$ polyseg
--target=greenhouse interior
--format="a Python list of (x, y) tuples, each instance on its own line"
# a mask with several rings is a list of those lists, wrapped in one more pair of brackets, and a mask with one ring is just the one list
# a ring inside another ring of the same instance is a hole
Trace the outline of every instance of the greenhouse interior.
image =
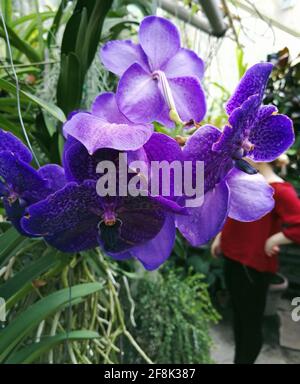
[[(300, 0), (0, 0), (0, 365), (38, 364), (103, 365), (103, 378), (142, 378), (199, 380), (199, 366), (233, 364), (300, 364)], [(170, 364), (177, 368), (175, 372), (163, 367)]]

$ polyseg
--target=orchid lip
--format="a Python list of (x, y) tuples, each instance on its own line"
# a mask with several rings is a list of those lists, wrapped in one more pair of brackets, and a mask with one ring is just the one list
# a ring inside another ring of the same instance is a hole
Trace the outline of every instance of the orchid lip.
[(110, 227), (115, 225), (117, 220), (115, 213), (110, 209), (106, 209), (102, 217), (103, 217), (103, 219), (100, 223), (100, 226), (102, 222), (103, 224), (104, 222), (105, 226), (109, 226)]
[(163, 71), (158, 70), (152, 73), (152, 75), (154, 80), (159, 80), (161, 84), (164, 97), (167, 104), (170, 110), (176, 110), (175, 102), (171, 91), (169, 83), (165, 74)]
[(159, 70), (152, 72), (152, 76), (154, 80), (159, 80), (162, 87), (162, 91), (165, 101), (168, 106), (169, 110), (169, 118), (176, 123), (180, 124), (184, 124), (180, 117), (177, 111), (173, 95), (167, 78), (164, 72), (160, 70)]

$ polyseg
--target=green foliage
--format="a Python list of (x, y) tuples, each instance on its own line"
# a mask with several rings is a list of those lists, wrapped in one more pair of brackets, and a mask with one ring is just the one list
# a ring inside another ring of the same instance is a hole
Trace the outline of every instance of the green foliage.
[[(19, 343), (26, 336), (44, 319), (56, 311), (62, 308), (68, 304), (70, 293), (68, 288), (53, 293), (30, 306), (22, 313), (18, 316), (5, 328), (0, 332), (0, 363), (3, 363), (10, 354)], [(80, 299), (85, 296), (93, 293), (101, 289), (103, 287), (98, 283), (90, 283), (88, 284), (83, 284), (72, 287), (72, 299), (71, 303), (79, 301), (75, 299)]]
[(236, 55), (237, 65), (239, 78), (240, 80), (246, 71), (248, 66), (244, 61), (244, 52), (242, 48), (241, 47), (237, 47), (236, 50)]
[(83, 340), (96, 339), (100, 337), (96, 332), (85, 330), (81, 330), (77, 331), (72, 331), (69, 333), (60, 333), (54, 336), (45, 337), (41, 342), (33, 343), (19, 350), (6, 360), (5, 364), (28, 364), (38, 360), (39, 357), (52, 349), (60, 343), (67, 340), (71, 341), (78, 340)]
[[(124, 361), (122, 346), (125, 344), (129, 354), (135, 361), (151, 363), (151, 357), (154, 361), (177, 362), (208, 362), (210, 341), (208, 334), (209, 323), (218, 318), (211, 306), (205, 284), (199, 275), (184, 277), (182, 271), (148, 274), (157, 279), (139, 281), (137, 273), (126, 270), (126, 263), (118, 264), (107, 259), (97, 250), (69, 256), (55, 250), (39, 239), (24, 238), (5, 221), (4, 210), (0, 206), (0, 296), (6, 300), (7, 319), (0, 332), (0, 363), (118, 363)], [(52, 162), (60, 163), (63, 140), (61, 126), (70, 110), (84, 107), (85, 100), (93, 97), (86, 75), (93, 63), (100, 43), (111, 39), (132, 37), (136, 32), (137, 20), (134, 14), (130, 14), (128, 5), (134, 5), (144, 15), (152, 13), (153, 3), (140, 0), (79, 0), (71, 2), (62, 0), (57, 10), (49, 9), (42, 11), (38, 0), (29, 3), (30, 13), (16, 16), (11, 0), (0, 0), (10, 40), (14, 65), (20, 84), (20, 109), (27, 133), (40, 163)], [(7, 55), (0, 63), (0, 126), (23, 139), (18, 113), (16, 88), (7, 47), (0, 52)], [(106, 73), (107, 78), (103, 78), (100, 70), (92, 80), (96, 85), (94, 89), (114, 89), (115, 77)], [(181, 242), (176, 241), (176, 251), (184, 258), (187, 251)], [(129, 321), (133, 319), (135, 306), (140, 328), (131, 327)], [(2, 44), (5, 39), (4, 29), (0, 22), (0, 40)], [(158, 358), (156, 349), (160, 347), (162, 338), (165, 342)], [(136, 284), (138, 288), (132, 299), (130, 291)], [(64, 34), (61, 48), (59, 42), (60, 31)], [(144, 306), (149, 314), (149, 321), (144, 315)]]
[(65, 29), (61, 49), (61, 70), (57, 90), (57, 100), (58, 104), (66, 114), (80, 107), (81, 99), (85, 76), (95, 55), (100, 38), (102, 26), (106, 15), (112, 4), (112, 0), (96, 0), (93, 2), (86, 0), (78, 0), (74, 12), (68, 22)]
[(288, 169), (288, 179), (293, 182), (298, 189), (300, 189), (299, 177), (300, 175), (300, 164), (299, 160), (300, 156), (300, 79), (300, 62), (299, 57), (295, 60), (291, 59), (288, 48), (285, 48), (278, 52), (268, 56), (268, 61), (271, 61), (275, 66), (266, 90), (265, 103), (270, 103), (276, 105), (279, 112), (288, 115), (293, 121), (296, 138), (294, 145), (289, 149), (288, 154), (292, 163)]
[[(163, 269), (163, 273), (153, 273), (140, 279), (133, 290), (133, 297), (136, 306), (135, 315), (136, 327), (131, 327), (133, 333), (140, 345), (152, 360), (157, 363), (211, 363), (210, 354), (211, 340), (209, 334), (209, 327), (212, 322), (216, 322), (219, 317), (211, 304), (207, 288), (207, 284), (203, 282), (203, 275), (198, 274), (185, 276), (182, 270), (167, 270)], [(141, 362), (140, 357), (130, 348), (124, 357), (124, 362)]]

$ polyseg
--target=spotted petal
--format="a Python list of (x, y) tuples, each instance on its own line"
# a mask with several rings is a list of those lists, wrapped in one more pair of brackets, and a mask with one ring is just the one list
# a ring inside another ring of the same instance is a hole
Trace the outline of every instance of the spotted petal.
[(96, 173), (97, 166), (100, 162), (105, 160), (112, 161), (116, 163), (118, 158), (119, 152), (115, 150), (106, 148), (101, 149), (97, 151), (91, 156), (88, 152), (86, 148), (78, 141), (64, 151), (63, 162), (67, 180), (76, 182), (81, 183), (85, 180), (99, 180), (100, 175)]
[(241, 106), (243, 102), (247, 100), (251, 95), (257, 94), (262, 102), (263, 96), (267, 82), (272, 70), (273, 66), (271, 63), (260, 63), (256, 64), (247, 70), (238, 85), (235, 91), (231, 97), (228, 101), (226, 107), (226, 111), (229, 115), (237, 108)]
[(292, 120), (284, 115), (272, 115), (264, 119), (258, 119), (254, 126), (252, 127), (249, 140), (254, 145), (254, 149), (246, 156), (256, 161), (273, 161), (278, 157), (292, 145), (295, 138)]
[(4, 179), (5, 184), (9, 185), (16, 194), (24, 199), (29, 203), (37, 201), (46, 196), (49, 192), (47, 185), (47, 181), (42, 178), (32, 167), (23, 161), (18, 159), (12, 152), (6, 151), (0, 151), (0, 175), (2, 179)]
[[(159, 162), (166, 165), (165, 170), (166, 170), (165, 177), (169, 176), (170, 188), (170, 194), (163, 193), (165, 197), (175, 197), (176, 195), (174, 187), (176, 187), (174, 169), (177, 169), (177, 173), (178, 177), (182, 178), (182, 174), (181, 170), (183, 166), (183, 156), (182, 151), (180, 147), (176, 141), (172, 138), (166, 135), (159, 133), (154, 133), (149, 140), (144, 146), (144, 149), (147, 155), (148, 162)], [(163, 192), (163, 183), (167, 181), (166, 179), (163, 180), (164, 173), (161, 170), (159, 174), (159, 179), (157, 180), (159, 188), (158, 187), (159, 193), (161, 196)], [(151, 175), (147, 175), (152, 181), (153, 183), (157, 181)], [(170, 169), (170, 173), (168, 173), (168, 168)], [(152, 191), (153, 189), (154, 185), (152, 185)], [(150, 169), (153, 170), (151, 166)]]
[(0, 151), (9, 151), (15, 154), (16, 157), (27, 163), (30, 163), (32, 159), (32, 155), (30, 151), (23, 143), (23, 142), (11, 133), (7, 131), (0, 129)]
[(111, 123), (128, 124), (129, 120), (121, 113), (117, 105), (116, 98), (114, 93), (108, 93), (103, 93), (97, 96), (93, 102), (91, 111), (93, 115), (95, 115)]
[(52, 244), (62, 251), (71, 251), (80, 250), (83, 248), (76, 241), (77, 249), (72, 242), (77, 238), (84, 239), (84, 235), (89, 231), (95, 235), (95, 230), (102, 211), (102, 200), (97, 196), (95, 182), (87, 181), (80, 185), (73, 183), (69, 183), (62, 189), (49, 196), (45, 199), (28, 207), (27, 211), (28, 215), (22, 219), (21, 224), (23, 229), (30, 234), (42, 236)]
[(65, 134), (72, 136), (82, 143), (87, 149), (90, 154), (92, 154), (97, 150), (103, 148), (110, 148), (120, 150), (135, 150), (139, 148), (148, 141), (152, 133), (153, 129), (152, 125), (148, 124), (122, 124), (110, 123), (97, 116), (87, 113), (77, 113), (72, 119), (66, 122), (64, 126), (64, 130)]
[(47, 180), (47, 187), (53, 192), (64, 187), (65, 183), (66, 185), (65, 173), (64, 169), (60, 166), (56, 164), (48, 164), (38, 169), (38, 173), (43, 179)]
[(222, 135), (218, 141), (218, 142), (213, 145), (213, 149), (216, 151), (227, 151), (231, 155), (234, 153), (235, 149), (239, 149), (244, 139), (248, 138), (252, 127), (256, 120), (259, 112), (261, 101), (259, 95), (253, 95), (248, 98), (241, 106), (235, 109), (229, 117), (228, 121), (230, 125), (225, 126)]
[(227, 176), (228, 171), (233, 167), (233, 160), (225, 153), (221, 152), (217, 152), (212, 149), (213, 145), (221, 138), (221, 132), (216, 127), (209, 125), (205, 125), (196, 131), (188, 140), (183, 149), (184, 161), (193, 161), (193, 177), (196, 178), (196, 161), (200, 161), (204, 162), (204, 171), (205, 175), (204, 182), (204, 189), (206, 193)]

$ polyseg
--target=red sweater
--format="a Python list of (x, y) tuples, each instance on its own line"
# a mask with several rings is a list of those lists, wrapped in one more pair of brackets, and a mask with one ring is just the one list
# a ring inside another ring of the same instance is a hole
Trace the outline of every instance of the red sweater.
[(221, 246), (223, 254), (228, 258), (239, 262), (245, 265), (253, 268), (261, 272), (270, 272), (274, 273), (279, 269), (278, 256), (268, 257), (264, 251), (264, 246), (267, 239), (274, 234), (282, 231), (286, 237), (296, 243), (300, 243), (300, 202), (292, 185), (286, 182), (270, 183), (274, 190), (275, 207), (272, 211), (257, 221), (253, 222), (240, 222), (229, 218), (226, 223), (222, 231), (221, 240)]

